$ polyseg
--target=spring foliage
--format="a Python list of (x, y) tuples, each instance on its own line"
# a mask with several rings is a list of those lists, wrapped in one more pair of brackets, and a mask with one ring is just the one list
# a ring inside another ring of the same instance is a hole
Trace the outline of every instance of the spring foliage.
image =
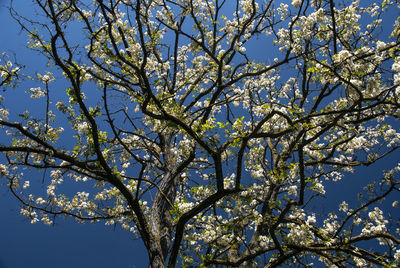
[[(140, 237), (147, 249), (151, 267), (183, 265), (208, 266), (254, 266), (305, 265), (315, 262), (334, 267), (377, 265), (398, 268), (400, 260), (398, 218), (392, 215), (383, 201), (398, 194), (400, 164), (384, 172), (381, 177), (365, 179), (366, 188), (355, 189), (354, 195), (360, 192), (357, 202), (353, 196), (341, 197), (343, 201), (336, 210), (326, 212), (321, 206), (329, 189), (327, 183), (340, 182), (352, 187), (348, 174), (391, 155), (400, 145), (398, 122), (400, 114), (400, 18), (385, 17), (387, 9), (400, 9), (395, 0), (367, 4), (362, 1), (302, 0), (284, 1), (238, 0), (234, 1), (218, 0), (34, 0), (37, 16), (25, 18), (11, 7), (10, 12), (28, 35), (28, 47), (42, 55), (48, 66), (34, 75), (25, 74), (21, 64), (12, 61), (4, 53), (0, 65), (1, 77), (0, 84), (5, 90), (0, 109), (1, 152), (0, 177), (22, 204), (21, 213), (35, 223), (52, 224), (58, 215), (74, 217), (80, 222), (119, 224), (130, 235)], [(43, 116), (30, 110), (18, 115), (6, 98), (10, 94), (28, 94)], [(44, 178), (28, 176), (32, 169), (39, 170)], [(28, 79), (37, 86), (27, 90), (22, 87)], [(381, 30), (386, 18), (392, 29)], [(44, 192), (33, 186), (43, 184)]]

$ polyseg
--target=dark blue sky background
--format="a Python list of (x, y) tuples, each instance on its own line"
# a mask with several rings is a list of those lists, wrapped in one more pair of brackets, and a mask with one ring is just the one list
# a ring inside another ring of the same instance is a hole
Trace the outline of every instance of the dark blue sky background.
[[(106, 267), (145, 267), (147, 263), (147, 254), (140, 240), (134, 240), (129, 232), (123, 231), (120, 227), (106, 226), (102, 223), (81, 225), (70, 219), (65, 221), (59, 216), (52, 228), (39, 223), (33, 225), (19, 213), (19, 203), (11, 195), (4, 185), (4, 180), (0, 180), (0, 268), (44, 267), (95, 267), (99, 268)], [(386, 158), (367, 168), (361, 168), (360, 172), (350, 175), (339, 182), (329, 183), (327, 187), (327, 198), (324, 207), (327, 211), (332, 209), (336, 210), (339, 203), (344, 199), (349, 201), (357, 199), (356, 195), (360, 190), (360, 185), (366, 185), (369, 180), (382, 176), (382, 170), (392, 168), (398, 160), (400, 154), (398, 153)], [(25, 33), (20, 33), (17, 23), (10, 18), (8, 11), (4, 6), (0, 6), (0, 53), (4, 51), (12, 57), (16, 52), (16, 59), (22, 64), (26, 65), (31, 72), (42, 70), (44, 62), (40, 60), (40, 56), (26, 50), (25, 45), (27, 39)], [(0, 92), (0, 95), (4, 95), (15, 103), (13, 107), (19, 110), (30, 109), (38, 109), (30, 102), (25, 102), (17, 92), (25, 91), (30, 87), (29, 83), (18, 89), (10, 89), (6, 92)], [(399, 208), (391, 209), (390, 204), (396, 197), (392, 196), (385, 201), (384, 206), (395, 216), (400, 216)], [(16, 0), (16, 5), (25, 5), (25, 10), (29, 12), (31, 1)], [(0, 5), (6, 5), (8, 1), (0, 0)], [(259, 48), (265, 50), (262, 43)], [(400, 129), (397, 122), (396, 129)], [(25, 100), (30, 101), (29, 97)]]

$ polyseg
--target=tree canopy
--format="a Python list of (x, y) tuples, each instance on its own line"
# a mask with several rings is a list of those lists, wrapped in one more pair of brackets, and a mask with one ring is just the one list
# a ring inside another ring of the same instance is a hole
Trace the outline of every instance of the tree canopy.
[[(10, 5), (10, 12), (27, 34), (29, 49), (40, 53), (47, 67), (34, 73), (25, 73), (23, 64), (3, 53), (0, 65), (2, 95), (0, 105), (0, 174), (2, 182), (21, 203), (21, 213), (33, 223), (40, 222), (51, 225), (58, 216), (72, 217), (81, 222), (118, 224), (131, 235), (141, 238), (147, 250), (150, 267), (199, 266), (306, 266), (313, 262), (320, 262), (332, 267), (369, 266), (399, 267), (400, 261), (399, 213), (389, 211), (398, 201), (386, 203), (399, 195), (399, 164), (381, 172), (383, 176), (365, 179), (365, 187), (354, 189), (353, 196), (339, 197), (342, 201), (334, 211), (323, 209), (330, 184), (339, 183), (354, 187), (348, 175), (391, 155), (400, 147), (400, 18), (385, 16), (387, 10), (400, 8), (399, 2), (386, 0), (379, 2), (316, 0), (277, 1), (271, 0), (34, 0), (36, 10), (32, 16), (22, 15)], [(29, 94), (32, 107), (19, 114), (7, 100), (7, 94)], [(27, 90), (23, 86), (28, 81), (37, 85)], [(36, 169), (41, 175), (29, 176)], [(390, 30), (381, 26), (390, 25)]]

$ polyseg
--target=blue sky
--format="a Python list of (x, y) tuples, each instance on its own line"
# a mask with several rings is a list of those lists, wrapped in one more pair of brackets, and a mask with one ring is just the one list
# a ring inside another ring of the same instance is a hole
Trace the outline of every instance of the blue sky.
[[(121, 267), (126, 268), (143, 267), (148, 263), (147, 254), (140, 240), (133, 240), (133, 236), (117, 227), (107, 226), (100, 223), (95, 225), (89, 224), (81, 225), (70, 219), (64, 221), (61, 217), (57, 219), (53, 227), (49, 227), (40, 223), (33, 225), (19, 213), (19, 203), (11, 197), (10, 193), (4, 185), (0, 185), (0, 268), (39, 267)], [(368, 180), (382, 176), (382, 170), (392, 168), (400, 154), (398, 153), (378, 162), (374, 165), (349, 176), (339, 183), (331, 183), (327, 189), (327, 202), (323, 204), (326, 210), (336, 208), (346, 195), (348, 200), (356, 200), (356, 194), (359, 190), (361, 185), (365, 185)], [(26, 35), (20, 32), (16, 22), (10, 19), (8, 12), (4, 7), (0, 6), (0, 52), (5, 51), (12, 57), (14, 51), (18, 61), (28, 67), (32, 71), (42, 69), (40, 57), (25, 49)], [(30, 103), (24, 103), (20, 98), (20, 94), (12, 94), (20, 90), (25, 91), (30, 85), (24, 83), (21, 89), (9, 89), (6, 93), (0, 92), (15, 103), (14, 108), (21, 110), (32, 107), (37, 108)], [(16, 4), (22, 4), (31, 5), (31, 1), (16, 1)], [(394, 197), (390, 197), (385, 203), (388, 209)], [(400, 214), (398, 208), (391, 211), (395, 216)], [(0, 0), (0, 5), (7, 2)]]

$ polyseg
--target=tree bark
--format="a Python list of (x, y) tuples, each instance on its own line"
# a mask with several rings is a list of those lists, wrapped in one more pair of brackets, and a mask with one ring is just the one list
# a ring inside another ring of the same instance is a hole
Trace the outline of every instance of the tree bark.
[(172, 208), (171, 205), (174, 201), (176, 196), (178, 179), (176, 175), (176, 161), (172, 155), (170, 143), (171, 138), (171, 134), (166, 134), (162, 135), (159, 135), (161, 149), (163, 156), (165, 173), (162, 179), (162, 181), (155, 196), (151, 212), (150, 223), (151, 232), (154, 234), (157, 245), (159, 245), (163, 260), (167, 259), (168, 251), (170, 246), (171, 238), (172, 225), (169, 213)]

